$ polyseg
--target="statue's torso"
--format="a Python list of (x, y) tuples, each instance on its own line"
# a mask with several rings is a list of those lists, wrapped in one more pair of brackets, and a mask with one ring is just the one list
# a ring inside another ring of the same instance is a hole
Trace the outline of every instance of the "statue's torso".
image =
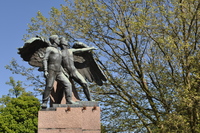
[(76, 69), (74, 65), (73, 53), (69, 50), (68, 49), (64, 49), (62, 50), (63, 64), (64, 69), (65, 68), (70, 72), (72, 72), (76, 70)]
[(61, 67), (62, 58), (62, 54), (60, 50), (56, 48), (52, 47), (51, 47), (50, 51), (51, 49), (51, 51), (49, 55), (48, 64), (48, 69), (50, 69), (56, 71), (60, 71)]

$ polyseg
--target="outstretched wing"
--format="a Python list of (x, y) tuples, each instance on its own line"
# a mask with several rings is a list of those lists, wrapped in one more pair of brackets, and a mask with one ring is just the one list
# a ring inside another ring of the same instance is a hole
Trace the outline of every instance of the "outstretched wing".
[(42, 38), (37, 36), (38, 37), (34, 37), (26, 41), (23, 47), (19, 48), (18, 49), (18, 53), (24, 61), (27, 61), (30, 65), (42, 68), (43, 66), (42, 61), (44, 57), (46, 48), (49, 46), (49, 43), (47, 42)]
[[(78, 53), (75, 54), (74, 52), (74, 64), (75, 66), (79, 72), (84, 78), (90, 82), (94, 82), (101, 86), (102, 84), (103, 86), (103, 81), (105, 81), (107, 80), (105, 75), (98, 65), (94, 58), (93, 59), (93, 54), (89, 51), (86, 52)], [(89, 47), (86, 44), (82, 43), (78, 42), (80, 43), (75, 43), (73, 47), (74, 48), (84, 48)]]

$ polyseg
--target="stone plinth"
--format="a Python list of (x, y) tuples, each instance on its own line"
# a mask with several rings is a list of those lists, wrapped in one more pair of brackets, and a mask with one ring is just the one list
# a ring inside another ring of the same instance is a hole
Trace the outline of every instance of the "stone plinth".
[(38, 133), (100, 133), (100, 107), (98, 106), (98, 102), (88, 101), (78, 101), (77, 104), (53, 104), (53, 107), (45, 109), (39, 111), (38, 116)]

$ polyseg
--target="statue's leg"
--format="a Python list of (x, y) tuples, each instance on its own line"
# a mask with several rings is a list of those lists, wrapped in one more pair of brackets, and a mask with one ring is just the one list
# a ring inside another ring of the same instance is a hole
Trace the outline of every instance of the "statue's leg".
[(82, 85), (84, 93), (85, 94), (88, 101), (93, 101), (91, 97), (90, 91), (87, 85), (85, 84)]
[(68, 78), (67, 78), (61, 71), (57, 77), (57, 80), (62, 84), (64, 89), (66, 101), (67, 104), (72, 104), (76, 102), (72, 101), (72, 85)]
[(85, 94), (88, 101), (92, 101), (92, 96), (91, 98), (90, 90), (86, 81), (82, 75), (77, 71), (74, 72), (76, 73), (74, 73), (72, 78), (78, 83), (82, 86), (84, 93)]
[(47, 105), (48, 100), (51, 93), (51, 89), (52, 90), (56, 75), (56, 73), (54, 71), (50, 70), (48, 76), (48, 78), (46, 78), (46, 85), (43, 95), (42, 102), (43, 100), (42, 107), (44, 107), (44, 109)]

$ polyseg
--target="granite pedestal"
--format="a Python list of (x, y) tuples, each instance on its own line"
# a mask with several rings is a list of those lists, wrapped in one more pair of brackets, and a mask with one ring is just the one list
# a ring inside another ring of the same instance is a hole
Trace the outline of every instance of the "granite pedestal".
[(77, 101), (76, 104), (53, 104), (53, 107), (47, 108), (48, 109), (43, 109), (38, 112), (38, 133), (100, 133), (100, 110), (99, 103), (95, 101)]

